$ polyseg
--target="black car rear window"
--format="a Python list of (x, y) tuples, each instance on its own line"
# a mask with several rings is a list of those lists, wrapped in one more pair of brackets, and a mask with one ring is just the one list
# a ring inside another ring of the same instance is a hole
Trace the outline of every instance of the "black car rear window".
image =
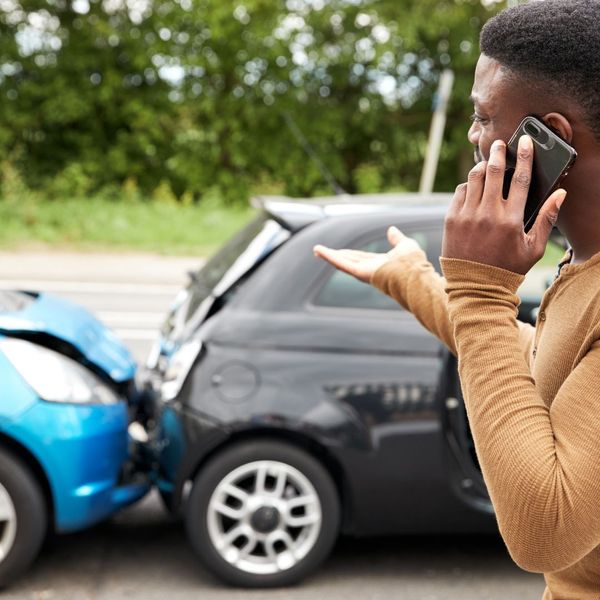
[(268, 219), (266, 214), (261, 214), (254, 219), (230, 240), (211, 258), (207, 261), (198, 274), (204, 285), (212, 290), (221, 280), (227, 272), (236, 261), (246, 250), (264, 227), (265, 223)]
[(241, 230), (212, 257), (205, 264), (201, 269), (192, 275), (190, 286), (190, 296), (187, 309), (186, 321), (192, 317), (205, 298), (210, 294), (220, 297), (228, 291), (259, 263), (290, 237), (291, 233), (278, 222), (272, 219), (268, 213), (262, 212)]

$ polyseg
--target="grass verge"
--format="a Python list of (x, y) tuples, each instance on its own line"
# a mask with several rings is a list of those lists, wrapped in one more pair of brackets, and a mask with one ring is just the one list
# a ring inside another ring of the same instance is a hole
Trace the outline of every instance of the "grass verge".
[(208, 255), (212, 252), (253, 216), (254, 212), (249, 206), (237, 207), (225, 207), (216, 202), (207, 202), (197, 205), (186, 205), (157, 201), (113, 201), (97, 197), (76, 199), (44, 201), (26, 195), (17, 199), (0, 200), (0, 247), (4, 249), (15, 249), (49, 247), (56, 249), (92, 251), (137, 251), (184, 255)]
[[(210, 255), (256, 213), (248, 205), (227, 207), (215, 199), (209, 199), (197, 205), (184, 205), (173, 202), (128, 200), (116, 201), (99, 197), (62, 200), (40, 200), (38, 196), (25, 193), (12, 200), (0, 200), (0, 249), (10, 250), (34, 248), (47, 248), (67, 250), (122, 252), (152, 252), (175, 255)], [(559, 247), (550, 243), (538, 266), (554, 267), (565, 252)]]

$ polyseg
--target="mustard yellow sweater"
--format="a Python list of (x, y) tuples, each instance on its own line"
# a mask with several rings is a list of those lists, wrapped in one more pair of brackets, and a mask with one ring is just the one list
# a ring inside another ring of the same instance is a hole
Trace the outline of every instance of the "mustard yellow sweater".
[(516, 291), (523, 279), (521, 275), (479, 263), (453, 259), (441, 259), (445, 280), (437, 274), (421, 251), (385, 264), (375, 273), (372, 283), (413, 313), (425, 327), (442, 340), (457, 356), (467, 411), (482, 472), (495, 509), (498, 526), (514, 561), (525, 570), (544, 573), (547, 586), (543, 600), (600, 600), (600, 253), (583, 264), (563, 266), (558, 277), (544, 295), (536, 328), (516, 321), (517, 300)]

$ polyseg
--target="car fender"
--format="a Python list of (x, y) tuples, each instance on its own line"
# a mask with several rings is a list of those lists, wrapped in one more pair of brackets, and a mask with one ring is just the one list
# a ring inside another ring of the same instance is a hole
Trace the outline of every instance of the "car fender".
[[(123, 401), (111, 406), (79, 406), (45, 402), (40, 400), (17, 417), (3, 424), (1, 433), (26, 449), (40, 466), (48, 481), (58, 530), (80, 529), (79, 523), (86, 524), (88, 515), (95, 515), (97, 511), (109, 511), (112, 505), (109, 497), (116, 485), (120, 468), (128, 458), (127, 437), (127, 404)], [(100, 497), (103, 493), (105, 497), (96, 507), (84, 506), (87, 498)]]
[(2, 352), (0, 352), (0, 381), (2, 382), (0, 388), (0, 431), (9, 423), (36, 403), (39, 399), (35, 392), (25, 381)]
[[(255, 439), (278, 439), (302, 448), (309, 452), (327, 468), (336, 482), (340, 496), (348, 497), (347, 476), (337, 456), (337, 448), (343, 446), (348, 447), (350, 438), (355, 448), (370, 451), (368, 432), (362, 431), (357, 422), (350, 430), (355, 433), (349, 435), (347, 412), (340, 406), (327, 401), (321, 401), (301, 420), (294, 420), (284, 415), (268, 412), (253, 415), (250, 420), (241, 420), (227, 424), (206, 421), (206, 416), (186, 419), (186, 429), (195, 429), (194, 433), (184, 437), (183, 429), (172, 411), (165, 410), (162, 417), (163, 425), (169, 427), (171, 444), (161, 452), (161, 465), (168, 473), (177, 464), (175, 481), (171, 484), (159, 481), (157, 486), (170, 495), (170, 507), (177, 511), (183, 500), (185, 482), (193, 479), (204, 464), (225, 447), (242, 440)], [(173, 435), (174, 427), (180, 431), (180, 435)], [(344, 427), (334, 427), (344, 423)]]

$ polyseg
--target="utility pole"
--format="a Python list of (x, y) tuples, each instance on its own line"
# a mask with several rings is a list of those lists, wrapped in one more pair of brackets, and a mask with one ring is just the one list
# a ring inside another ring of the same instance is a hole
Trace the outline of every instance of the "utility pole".
[(419, 192), (423, 194), (431, 193), (433, 189), (446, 120), (446, 115), (450, 96), (454, 81), (454, 73), (451, 69), (446, 69), (441, 73), (437, 92), (434, 99), (434, 112), (431, 123), (426, 154), (420, 181)]

